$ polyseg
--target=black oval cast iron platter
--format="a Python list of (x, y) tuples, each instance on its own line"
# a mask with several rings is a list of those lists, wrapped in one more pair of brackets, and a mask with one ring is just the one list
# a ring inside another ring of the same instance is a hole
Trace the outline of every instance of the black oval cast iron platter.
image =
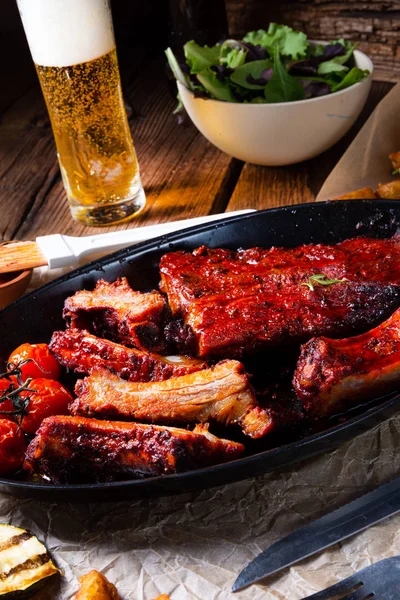
[[(352, 200), (307, 204), (266, 210), (195, 227), (122, 250), (74, 271), (44, 286), (0, 312), (0, 359), (4, 362), (14, 348), (24, 342), (48, 342), (54, 330), (63, 328), (62, 311), (65, 298), (79, 289), (92, 289), (99, 277), (111, 281), (121, 276), (127, 276), (133, 288), (144, 291), (158, 287), (159, 282), (158, 263), (162, 254), (168, 251), (182, 249), (190, 250), (201, 245), (232, 248), (277, 245), (291, 247), (306, 243), (335, 243), (360, 234), (375, 237), (390, 237), (400, 228), (400, 201), (371, 200)], [(335, 448), (388, 418), (400, 410), (400, 393), (394, 393), (355, 416), (326, 430), (275, 448), (257, 453), (229, 463), (180, 474), (110, 483), (63, 485), (0, 478), (0, 488), (15, 495), (40, 498), (44, 500), (86, 501), (123, 500), (139, 496), (172, 494), (225, 484), (272, 471)]]

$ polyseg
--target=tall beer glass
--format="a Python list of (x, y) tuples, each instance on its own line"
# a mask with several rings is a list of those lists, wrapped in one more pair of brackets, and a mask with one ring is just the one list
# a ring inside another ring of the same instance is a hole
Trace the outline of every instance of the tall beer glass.
[(145, 205), (145, 197), (141, 183), (138, 165), (124, 108), (109, 0), (17, 0), (25, 31), (47, 105), (55, 138), (61, 172), (73, 218), (89, 225), (106, 225), (130, 219)]

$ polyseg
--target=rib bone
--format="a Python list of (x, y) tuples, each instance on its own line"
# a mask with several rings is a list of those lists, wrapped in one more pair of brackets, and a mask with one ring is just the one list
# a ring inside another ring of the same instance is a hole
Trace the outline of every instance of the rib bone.
[(245, 450), (242, 444), (218, 438), (210, 434), (204, 426), (198, 426), (192, 431), (181, 429), (134, 423), (113, 422), (67, 416), (54, 416), (44, 419), (35, 437), (28, 447), (24, 466), (26, 470), (49, 479), (52, 483), (97, 482), (163, 475), (175, 473), (229, 461), (240, 457)]
[(165, 298), (157, 291), (144, 293), (132, 290), (126, 278), (123, 277), (112, 283), (102, 280), (98, 281), (93, 291), (81, 290), (76, 293), (65, 301), (63, 316), (72, 328), (85, 329), (101, 337), (105, 337), (124, 344), (146, 350), (161, 351), (163, 347), (162, 333), (160, 327), (166, 304)]
[(301, 355), (294, 376), (293, 382), (298, 398), (302, 400), (306, 409), (315, 416), (326, 416), (346, 407), (350, 407), (360, 400), (366, 401), (400, 387), (400, 308), (392, 316), (379, 326), (359, 336), (342, 339), (314, 338), (302, 346)]
[(272, 420), (268, 412), (257, 406), (254, 393), (242, 364), (236, 361), (228, 360), (219, 362), (215, 367), (179, 377), (172, 378), (162, 382), (150, 383), (132, 383), (124, 381), (103, 369), (94, 369), (89, 377), (79, 381), (76, 386), (77, 398), (71, 406), (72, 414), (91, 417), (130, 420), (171, 424), (204, 423), (212, 420), (225, 425), (239, 424), (247, 435), (257, 438), (266, 434), (272, 426)]
[(183, 356), (163, 356), (134, 349), (97, 337), (84, 330), (71, 329), (54, 332), (49, 345), (51, 351), (62, 365), (79, 373), (88, 374), (94, 367), (102, 367), (114, 372), (124, 379), (131, 381), (160, 381), (173, 376), (179, 376), (199, 370), (207, 366), (202, 360), (188, 358)]

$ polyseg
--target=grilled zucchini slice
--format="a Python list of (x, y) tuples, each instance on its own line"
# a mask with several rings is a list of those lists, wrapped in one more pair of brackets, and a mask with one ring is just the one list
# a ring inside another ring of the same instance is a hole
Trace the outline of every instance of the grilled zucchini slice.
[(9, 525), (0, 524), (0, 598), (19, 598), (23, 596), (23, 592), (34, 592), (40, 584), (53, 575), (59, 573), (59, 569), (53, 563), (44, 545), (29, 531)]

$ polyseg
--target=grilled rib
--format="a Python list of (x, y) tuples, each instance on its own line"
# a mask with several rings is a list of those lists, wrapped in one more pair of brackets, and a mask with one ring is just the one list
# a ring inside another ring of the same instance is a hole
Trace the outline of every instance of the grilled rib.
[(157, 291), (144, 293), (133, 290), (124, 276), (112, 283), (102, 280), (98, 281), (93, 291), (82, 290), (67, 299), (64, 306), (63, 316), (70, 327), (87, 330), (98, 335), (129, 346), (133, 346), (143, 350), (162, 351), (164, 347), (162, 333), (160, 326), (166, 306), (165, 298)]
[[(256, 248), (234, 252), (222, 249), (199, 248), (192, 253), (182, 251), (165, 254), (160, 261), (161, 288), (167, 295), (174, 316), (183, 318), (197, 340), (197, 352), (200, 356), (219, 355), (234, 357), (262, 348), (304, 341), (315, 335), (347, 335), (359, 332), (381, 321), (400, 305), (400, 236), (389, 239), (355, 238), (334, 246), (309, 245), (291, 249), (274, 248), (267, 250)], [(308, 285), (311, 275), (324, 274), (328, 279), (342, 281), (328, 286), (317, 284), (311, 290)]]
[(128, 383), (102, 369), (93, 370), (90, 376), (77, 382), (76, 388), (77, 398), (70, 408), (72, 414), (90, 417), (141, 421), (153, 423), (173, 424), (204, 423), (212, 420), (225, 425), (239, 424), (245, 434), (255, 438), (264, 436), (272, 427), (272, 420), (268, 412), (257, 406), (254, 392), (242, 364), (236, 361), (229, 360), (221, 362), (209, 369), (155, 383)]
[(312, 339), (303, 345), (295, 373), (293, 382), (298, 398), (302, 400), (306, 409), (315, 416), (326, 416), (344, 408), (349, 408), (360, 400), (366, 401), (400, 387), (400, 308), (390, 318), (374, 329), (359, 336), (336, 340), (323, 337)]
[(179, 376), (199, 370), (206, 367), (205, 361), (179, 356), (171, 356), (167, 357), (130, 348), (93, 335), (84, 330), (74, 329), (67, 330), (54, 332), (49, 345), (50, 350), (60, 363), (62, 365), (78, 373), (87, 374), (95, 367), (102, 367), (114, 372), (124, 379), (131, 381), (161, 381), (174, 376)]
[(242, 444), (218, 438), (210, 434), (204, 426), (197, 426), (194, 431), (167, 427), (134, 423), (104, 421), (68, 416), (55, 416), (44, 419), (35, 437), (28, 447), (24, 467), (28, 471), (47, 478), (54, 483), (99, 482), (164, 475), (181, 472), (186, 470), (209, 466), (238, 458), (245, 452)]

